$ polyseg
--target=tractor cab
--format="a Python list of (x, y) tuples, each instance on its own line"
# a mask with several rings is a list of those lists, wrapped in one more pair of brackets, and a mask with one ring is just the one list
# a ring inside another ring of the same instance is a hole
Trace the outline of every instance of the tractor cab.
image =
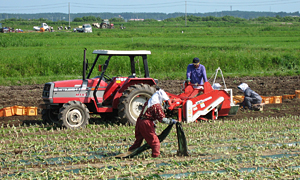
[[(131, 85), (138, 83), (148, 83), (152, 85), (156, 84), (153, 79), (149, 78), (149, 71), (147, 59), (147, 55), (151, 54), (151, 52), (146, 50), (128, 51), (106, 50), (94, 50), (92, 54), (96, 54), (96, 57), (91, 68), (88, 73), (87, 79), (89, 79), (96, 65), (100, 58), (100, 57), (104, 56), (107, 58), (103, 64), (98, 65), (98, 71), (101, 71), (101, 75), (97, 77), (98, 81), (93, 93), (96, 105), (96, 106), (100, 108), (104, 105), (112, 105), (117, 109), (117, 102), (113, 103), (116, 99), (115, 95), (120, 96), (119, 92), (120, 93)], [(131, 72), (129, 76), (111, 77), (107, 76), (106, 71), (109, 65), (109, 62), (116, 56), (125, 56), (129, 57), (130, 63), (130, 68)], [(144, 70), (144, 78), (137, 78), (136, 75), (135, 62), (136, 64), (135, 57), (139, 56), (143, 57), (142, 58)], [(108, 82), (108, 86), (107, 86), (103, 96), (103, 102), (99, 102), (97, 97), (97, 93), (99, 86), (100, 82), (103, 81)], [(82, 69), (84, 70), (83, 75), (83, 80), (85, 80), (85, 76), (86, 72), (85, 73), (86, 66)], [(86, 63), (84, 59), (84, 66)], [(118, 91), (122, 88), (121, 92), (120, 92)]]

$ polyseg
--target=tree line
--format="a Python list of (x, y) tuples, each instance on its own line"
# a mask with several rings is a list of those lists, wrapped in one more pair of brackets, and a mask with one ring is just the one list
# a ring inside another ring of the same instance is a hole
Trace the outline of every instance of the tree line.
[[(98, 21), (101, 19), (109, 19), (116, 18), (117, 21), (119, 18), (124, 19), (125, 22), (131, 19), (145, 19), (164, 20), (174, 18), (180, 18), (185, 16), (185, 13), (137, 13), (128, 12), (122, 13), (111, 13), (105, 12), (107, 13), (70, 13), (70, 21), (81, 21), (79, 20), (86, 21), (87, 18), (89, 22), (90, 21)], [(187, 13), (187, 16), (192, 17), (207, 17), (211, 18), (213, 17), (218, 18), (226, 16), (231, 16), (237, 18), (248, 19), (253, 19), (261, 17), (276, 17), (278, 20), (278, 17), (295, 17), (300, 16), (299, 11), (291, 13), (283, 12), (265, 12), (243, 11), (222, 11), (220, 12), (198, 13)], [(60, 21), (69, 21), (69, 14), (63, 13), (47, 13), (25, 14), (18, 14), (0, 13), (0, 20), (11, 19), (33, 20), (40, 19), (46, 19), (53, 22)]]
[[(219, 22), (240, 23), (249, 22), (253, 21), (264, 22), (300, 22), (300, 17), (297, 16), (295, 17), (288, 16), (282, 17), (278, 15), (275, 17), (259, 17), (255, 18), (247, 19), (231, 16), (216, 17), (214, 16), (199, 17), (199, 16), (190, 15), (186, 17), (182, 16), (174, 18), (169, 18), (162, 21), (165, 22), (180, 22), (185, 21), (185, 19), (189, 22), (193, 23), (198, 22)], [(0, 21), (1, 22), (5, 24), (16, 25), (36, 25), (45, 22), (52, 26), (57, 25), (68, 25), (68, 21), (64, 21), (64, 20), (54, 22), (50, 20), (42, 18), (29, 20), (18, 18), (20, 19), (14, 18), (10, 18), (12, 19), (7, 19)], [(99, 17), (89, 16), (85, 16), (87, 17), (75, 18), (72, 23), (74, 25), (79, 25), (83, 23), (84, 22), (86, 23), (101, 22), (103, 19)], [(118, 17), (119, 18), (113, 17), (115, 18), (110, 18), (109, 21), (113, 23), (121, 22), (122, 23), (126, 21), (122, 18)], [(159, 22), (155, 19), (145, 19), (144, 22)]]

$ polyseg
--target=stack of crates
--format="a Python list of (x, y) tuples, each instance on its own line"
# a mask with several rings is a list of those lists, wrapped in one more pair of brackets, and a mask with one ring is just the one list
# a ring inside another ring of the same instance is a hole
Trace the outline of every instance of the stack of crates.
[(283, 95), (283, 99), (294, 99), (295, 98), (300, 99), (300, 90), (295, 90), (295, 94), (291, 95)]
[(293, 95), (283, 95), (282, 98), (285, 99), (294, 99), (295, 98), (295, 94)]
[(262, 103), (269, 104), (278, 104), (282, 103), (282, 96), (271, 96), (267, 97), (265, 96), (261, 96), (262, 98)]
[(36, 116), (37, 114), (37, 107), (31, 107), (17, 106), (13, 106), (11, 107), (7, 107), (0, 109), (0, 117), (7, 117), (16, 115), (20, 116), (24, 115), (31, 116)]

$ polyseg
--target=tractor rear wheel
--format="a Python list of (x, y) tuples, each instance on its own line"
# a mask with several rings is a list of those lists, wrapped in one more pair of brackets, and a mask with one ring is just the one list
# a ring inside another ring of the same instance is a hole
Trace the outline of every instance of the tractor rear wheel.
[(155, 88), (147, 84), (137, 84), (129, 87), (128, 88), (128, 89), (124, 91), (122, 96), (120, 98), (118, 108), (118, 114), (120, 118), (120, 122), (123, 124), (135, 125), (138, 117), (139, 116), (145, 102), (149, 100), (154, 93), (157, 92)]
[(64, 104), (60, 109), (59, 114), (59, 120), (62, 121), (62, 125), (67, 128), (74, 129), (85, 127), (89, 122), (90, 117), (88, 107), (87, 109), (86, 105), (78, 101), (69, 101), (69, 102)]
[(53, 124), (53, 123), (57, 125), (61, 124), (59, 122), (58, 116), (59, 110), (60, 109), (43, 109), (41, 113), (42, 114), (42, 118), (44, 123)]

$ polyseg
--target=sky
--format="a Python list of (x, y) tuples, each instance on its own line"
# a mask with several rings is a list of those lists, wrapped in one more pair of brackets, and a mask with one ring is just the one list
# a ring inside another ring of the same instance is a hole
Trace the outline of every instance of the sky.
[(81, 0), (19, 0), (0, 0), (0, 13), (24, 13), (28, 14), (43, 13), (70, 13), (81, 13), (90, 13), (88, 12), (96, 13), (109, 12), (113, 13), (132, 12), (144, 12), (167, 13), (173, 13), (178, 12), (185, 13), (204, 13), (209, 12), (232, 11), (247, 11), (270, 12), (293, 12), (300, 11), (300, 0), (226, 0), (228, 1), (220, 0), (150, 0), (109, 0), (89, 0), (87, 1)]

